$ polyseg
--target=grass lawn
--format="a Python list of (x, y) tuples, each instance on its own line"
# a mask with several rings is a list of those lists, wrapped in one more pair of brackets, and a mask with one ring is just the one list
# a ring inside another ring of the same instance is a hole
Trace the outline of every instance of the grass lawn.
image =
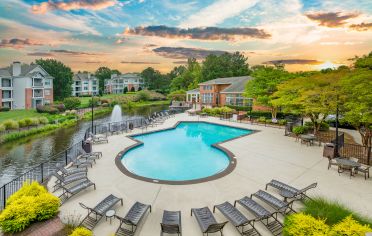
[(15, 120), (20, 120), (25, 118), (38, 117), (45, 116), (44, 114), (38, 113), (33, 109), (29, 109), (31, 110), (13, 110), (5, 112), (0, 112), (0, 123), (6, 120), (10, 120), (8, 119)]

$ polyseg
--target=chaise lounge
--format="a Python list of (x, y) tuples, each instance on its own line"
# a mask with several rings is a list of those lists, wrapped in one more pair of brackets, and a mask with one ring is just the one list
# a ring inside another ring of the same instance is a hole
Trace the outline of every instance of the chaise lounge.
[[(214, 213), (216, 208), (233, 224), (241, 235), (246, 236), (257, 236), (261, 235), (256, 229), (254, 225), (255, 219), (248, 220), (241, 212), (230, 203), (226, 201), (224, 203), (217, 205), (214, 206), (213, 211)], [(245, 227), (249, 227), (246, 230)]]
[(228, 223), (228, 221), (220, 223), (218, 223), (212, 213), (208, 207), (205, 207), (201, 208), (192, 208), (191, 211), (191, 217), (194, 213), (194, 215), (201, 229), (202, 233), (207, 235), (210, 233), (215, 233), (220, 232), (221, 236), (223, 236), (223, 230), (224, 226)]
[(87, 179), (87, 172), (80, 172), (82, 173), (78, 173), (71, 175), (67, 176), (63, 176), (57, 173), (53, 173), (52, 176), (56, 177), (55, 185), (53, 187), (53, 192), (54, 192), (62, 187), (78, 181), (85, 180)]
[(164, 233), (171, 234), (176, 234), (179, 236), (183, 235), (182, 234), (181, 216), (181, 212), (179, 211), (168, 211), (164, 210), (163, 215), (161, 226), (161, 236), (163, 236)]
[(267, 190), (268, 186), (270, 186), (277, 189), (281, 191), (281, 195), (284, 195), (284, 201), (286, 201), (288, 197), (289, 198), (295, 198), (301, 200), (306, 199), (304, 198), (312, 199), (305, 193), (309, 190), (317, 187), (317, 183), (314, 183), (302, 189), (298, 189), (294, 187), (284, 183), (277, 180), (272, 180), (267, 184), (266, 185), (265, 190)]
[(98, 223), (108, 210), (110, 210), (116, 203), (121, 202), (121, 205), (123, 205), (123, 199), (110, 194), (93, 208), (88, 207), (82, 203), (79, 203), (81, 207), (88, 210), (88, 213), (86, 217), (81, 221), (80, 226), (82, 226), (90, 230), (92, 230)]
[(251, 194), (251, 198), (252, 200), (253, 196), (257, 198), (266, 203), (272, 207), (278, 212), (284, 215), (286, 215), (292, 212), (295, 213), (296, 213), (292, 206), (294, 201), (295, 200), (293, 200), (289, 202), (285, 202), (266, 192), (261, 190), (260, 190), (253, 194)]
[(61, 201), (61, 205), (62, 204), (68, 200), (68, 199), (77, 194), (83, 190), (86, 189), (91, 186), (94, 186), (94, 190), (96, 190), (96, 185), (88, 179), (85, 180), (74, 185), (69, 187), (63, 186), (61, 186), (63, 192), (59, 197)]
[(278, 220), (277, 215), (278, 212), (274, 212), (272, 213), (270, 212), (255, 201), (247, 196), (243, 198), (234, 202), (235, 207), (237, 202), (238, 203), (246, 209), (256, 216), (256, 221), (260, 221), (274, 236), (281, 235), (282, 233), (283, 224)]
[(61, 175), (65, 177), (76, 174), (83, 173), (87, 173), (87, 171), (88, 171), (86, 167), (75, 168), (71, 169), (66, 169), (65, 167), (61, 166), (57, 166), (57, 172), (61, 172), (60, 176)]
[(124, 218), (120, 217), (116, 215), (115, 216), (120, 222), (120, 224), (115, 234), (117, 236), (133, 236), (135, 233), (144, 216), (148, 209), (151, 213), (151, 205), (144, 204), (139, 202), (136, 202), (130, 209)]

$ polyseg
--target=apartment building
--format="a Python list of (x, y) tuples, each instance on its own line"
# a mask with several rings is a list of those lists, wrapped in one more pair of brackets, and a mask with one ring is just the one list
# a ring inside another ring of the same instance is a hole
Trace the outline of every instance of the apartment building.
[(127, 91), (132, 91), (132, 92), (136, 91), (141, 90), (144, 88), (144, 82), (140, 75), (138, 74), (132, 73), (129, 73), (120, 75), (115, 74), (111, 75), (111, 79), (105, 80), (105, 93), (122, 94), (124, 91), (127, 87)]
[(237, 77), (219, 78), (201, 83), (199, 84), (199, 88), (193, 90), (187, 91), (187, 97), (186, 95), (187, 102), (192, 103), (198, 103), (202, 106), (207, 107), (223, 106), (227, 105), (238, 106), (244, 106), (251, 105), (253, 99), (244, 97), (243, 95), (245, 88), (246, 83), (253, 78), (249, 76), (240, 76), (242, 77)]
[(99, 93), (99, 82), (98, 78), (88, 72), (79, 72), (75, 74), (74, 74), (73, 78), (72, 91), (72, 96), (77, 96), (92, 95), (98, 95)]
[(37, 105), (53, 104), (53, 77), (48, 74), (42, 67), (36, 64), (22, 64), (19, 62), (13, 62), (9, 67), (1, 68), (0, 71), (0, 107), (7, 107), (11, 109), (25, 109), (36, 108)]

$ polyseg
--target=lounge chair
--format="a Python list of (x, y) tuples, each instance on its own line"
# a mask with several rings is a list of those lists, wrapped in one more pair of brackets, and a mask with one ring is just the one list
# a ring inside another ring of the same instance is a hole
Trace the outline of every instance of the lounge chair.
[(355, 168), (355, 172), (356, 174), (360, 172), (364, 174), (365, 180), (370, 177), (370, 171), (369, 171), (371, 166), (366, 165), (362, 164), (361, 165), (361, 166)]
[(76, 194), (77, 194), (83, 190), (86, 189), (91, 186), (94, 186), (94, 190), (96, 189), (96, 185), (88, 179), (85, 180), (74, 185), (69, 187), (63, 186), (61, 186), (63, 192), (59, 197), (61, 201), (62, 204), (70, 198)]
[(82, 173), (77, 173), (72, 175), (66, 176), (61, 175), (57, 173), (53, 173), (52, 176), (56, 177), (56, 181), (54, 186), (53, 187), (53, 192), (59, 189), (63, 186), (68, 185), (77, 181), (87, 180), (87, 172), (80, 172)]
[(256, 216), (256, 221), (260, 221), (273, 235), (278, 236), (276, 235), (281, 235), (282, 233), (283, 224), (278, 220), (277, 216), (277, 212), (273, 212), (273, 213), (270, 212), (255, 201), (247, 196), (243, 198), (234, 202), (235, 207), (237, 202), (238, 203), (246, 209)]
[(81, 157), (85, 158), (88, 157), (88, 158), (91, 157), (96, 157), (94, 158), (99, 159), (101, 156), (102, 158), (102, 152), (89, 152), (89, 153), (87, 152), (83, 149), (81, 149)]
[(221, 236), (223, 236), (223, 231), (222, 231), (224, 227), (228, 222), (228, 221), (220, 223), (218, 223), (212, 213), (208, 207), (204, 207), (202, 208), (192, 208), (191, 211), (191, 217), (194, 213), (194, 215), (200, 227), (203, 234), (215, 233), (220, 232)]
[(58, 169), (57, 172), (61, 172), (61, 175), (65, 177), (71, 175), (82, 173), (86, 173), (88, 171), (86, 167), (74, 168), (66, 169), (65, 167), (61, 166), (57, 166)]
[[(230, 203), (226, 201), (224, 203), (217, 205), (214, 206), (213, 211), (214, 213), (216, 208), (233, 224), (241, 235), (246, 236), (257, 236), (261, 235), (256, 229), (254, 225), (255, 219), (248, 220), (241, 212)], [(249, 227), (246, 230), (245, 227)]]
[(90, 135), (92, 138), (92, 140), (94, 144), (99, 143), (108, 143), (108, 140), (107, 135), (99, 134), (96, 135), (92, 133), (90, 133)]
[(130, 209), (124, 218), (115, 215), (116, 218), (120, 220), (120, 224), (115, 234), (117, 236), (130, 236), (134, 235), (140, 223), (147, 211), (148, 209), (151, 213), (151, 205), (144, 204), (139, 202), (136, 202)]
[(163, 215), (161, 226), (161, 236), (163, 236), (164, 233), (171, 234), (176, 234), (179, 236), (183, 235), (182, 234), (181, 216), (181, 212), (179, 211), (168, 211), (164, 210)]
[(76, 158), (73, 162), (72, 160), (72, 167), (83, 168), (81, 167), (86, 167), (90, 166), (92, 169), (93, 165), (94, 163), (95, 165), (95, 160), (93, 159), (88, 159), (81, 158), (77, 159)]
[(253, 194), (251, 194), (251, 198), (253, 198), (253, 196), (265, 202), (272, 207), (278, 212), (284, 215), (286, 215), (292, 212), (295, 213), (297, 212), (293, 209), (293, 204), (294, 200), (293, 200), (289, 202), (285, 202), (266, 192), (261, 190), (259, 190), (259, 191)]
[(98, 223), (108, 210), (110, 210), (116, 203), (121, 202), (121, 205), (123, 205), (123, 199), (110, 194), (109, 196), (108, 196), (100, 202), (93, 208), (88, 207), (82, 203), (79, 203), (81, 207), (88, 210), (88, 213), (86, 217), (81, 221), (80, 226), (82, 226), (90, 230), (92, 230)]
[[(310, 197), (306, 195), (306, 193), (307, 191), (316, 187), (317, 187), (317, 183), (314, 183), (304, 188), (300, 189), (298, 189), (294, 187), (284, 183), (277, 180), (272, 180), (267, 184), (266, 185), (265, 190), (267, 190), (268, 186), (270, 186), (277, 189), (281, 191), (285, 191), (291, 194), (286, 194), (289, 196), (292, 194), (293, 195), (291, 198), (301, 199), (301, 200), (306, 198), (311, 199)], [(285, 202), (286, 200), (287, 196), (286, 198), (285, 196)]]

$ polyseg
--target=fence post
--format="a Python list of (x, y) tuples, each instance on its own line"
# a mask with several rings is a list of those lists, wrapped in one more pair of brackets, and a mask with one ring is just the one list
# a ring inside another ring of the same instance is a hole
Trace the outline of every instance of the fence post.
[(372, 147), (367, 147), (367, 153), (368, 151), (367, 156), (368, 165), (372, 164), (371, 163), (371, 149)]
[(43, 167), (44, 163), (41, 163), (40, 167), (41, 165), (41, 183), (45, 182), (44, 181), (44, 176)]
[(65, 164), (67, 167), (68, 161), (68, 152), (66, 148), (65, 153)]
[(4, 208), (5, 210), (6, 202), (6, 186), (8, 185), (4, 185), (3, 188), (3, 200)]

